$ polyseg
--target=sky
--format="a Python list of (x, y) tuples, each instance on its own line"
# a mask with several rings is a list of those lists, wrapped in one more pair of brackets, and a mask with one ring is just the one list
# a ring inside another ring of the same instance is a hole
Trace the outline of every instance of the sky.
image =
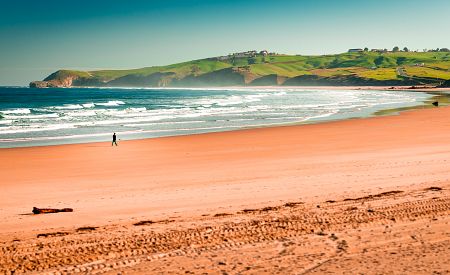
[(50, 0), (0, 0), (0, 86), (25, 85), (34, 80), (41, 80), (58, 69), (77, 69), (82, 70), (135, 68), (170, 64), (248, 50), (264, 50), (289, 54), (328, 54), (344, 52), (351, 48), (390, 48), (397, 46), (417, 50), (446, 47), (450, 48), (450, 37), (448, 33), (450, 26), (450, 0), (263, 0), (94, 0), (72, 1)]

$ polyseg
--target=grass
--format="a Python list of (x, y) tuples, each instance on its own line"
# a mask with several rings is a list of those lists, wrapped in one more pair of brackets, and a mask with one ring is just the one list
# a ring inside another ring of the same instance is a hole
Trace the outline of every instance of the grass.
[(70, 76), (75, 76), (85, 78), (90, 78), (91, 76), (91, 74), (90, 73), (85, 71), (67, 70), (60, 70), (52, 74), (44, 80), (50, 80), (50, 78), (53, 79), (59, 80), (64, 79)]
[(263, 63), (261, 64), (256, 64), (250, 65), (250, 71), (256, 75), (263, 76), (272, 74), (276, 74), (280, 76), (293, 77), (306, 74), (312, 74), (306, 70), (301, 64), (295, 63), (277, 63), (273, 64), (269, 63), (265, 64)]
[(365, 78), (373, 79), (378, 80), (393, 80), (398, 79), (396, 69), (390, 68), (379, 68), (380, 69), (362, 71), (358, 73), (358, 76)]
[(367, 70), (366, 69), (358, 67), (349, 67), (347, 68), (339, 68), (323, 69), (319, 69), (311, 70), (311, 73), (321, 76), (326, 77), (338, 76), (347, 75), (354, 75), (361, 71)]
[(417, 77), (425, 77), (430, 78), (443, 79), (447, 80), (450, 79), (450, 71), (441, 70), (439, 69), (435, 69), (427, 67), (408, 66), (404, 68), (406, 72), (409, 75)]
[[(84, 78), (92, 78), (102, 81), (108, 81), (131, 74), (145, 76), (158, 72), (162, 73), (171, 72), (175, 73), (175, 77), (181, 79), (189, 75), (197, 76), (232, 67), (249, 68), (245, 73), (247, 78), (258, 77), (274, 74), (289, 78), (307, 74), (311, 74), (326, 77), (356, 75), (362, 78), (377, 80), (399, 80), (396, 71), (398, 67), (404, 67), (407, 74), (418, 78), (432, 78), (450, 80), (450, 53), (442, 52), (406, 52), (386, 53), (364, 52), (362, 53), (346, 53), (331, 55), (312, 56), (294, 55), (272, 55), (266, 56), (258, 55), (254, 57), (233, 58), (222, 61), (212, 58), (190, 61), (164, 66), (157, 66), (126, 70), (101, 70), (85, 72), (81, 71), (61, 70), (51, 75), (48, 79), (59, 79), (71, 76), (76, 76)], [(424, 66), (415, 66), (423, 62)]]
[(199, 74), (205, 73), (229, 67), (233, 65), (223, 62), (205, 59), (203, 60), (197, 60), (164, 66), (145, 67), (145, 68), (126, 70), (106, 70), (90, 71), (89, 73), (93, 76), (102, 80), (107, 81), (120, 77), (131, 74), (144, 75), (149, 75), (158, 72), (173, 72), (181, 77), (190, 74), (190, 73)]

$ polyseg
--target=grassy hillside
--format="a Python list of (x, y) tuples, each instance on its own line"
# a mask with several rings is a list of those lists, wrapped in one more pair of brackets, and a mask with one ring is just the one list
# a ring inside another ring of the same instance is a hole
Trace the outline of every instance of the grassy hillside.
[(61, 70), (54, 73), (38, 84), (51, 87), (56, 86), (195, 86), (252, 85), (268, 83), (282, 85), (313, 85), (334, 85), (338, 84), (355, 85), (409, 85), (430, 84), (439, 85), (450, 79), (450, 52), (389, 52), (385, 53), (369, 52), (360, 53), (346, 53), (333, 55), (311, 56), (272, 54), (268, 55), (258, 54), (251, 56), (231, 56), (219, 58), (210, 58), (163, 66), (158, 66), (127, 70), (101, 70), (85, 72), (81, 71)]

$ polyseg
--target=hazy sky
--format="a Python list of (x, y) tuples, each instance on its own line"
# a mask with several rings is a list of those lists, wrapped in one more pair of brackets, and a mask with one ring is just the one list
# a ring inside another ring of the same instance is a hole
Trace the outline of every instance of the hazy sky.
[(265, 49), (282, 53), (297, 54), (318, 54), (343, 52), (352, 47), (391, 48), (397, 45), (401, 47), (407, 46), (411, 49), (450, 47), (450, 0), (442, 0), (288, 0), (184, 0), (139, 1), (110, 0), (71, 1), (56, 0), (0, 0), (0, 85), (27, 85), (29, 81), (42, 79), (50, 73), (61, 68), (72, 69), (131, 68), (168, 64), (253, 49)]

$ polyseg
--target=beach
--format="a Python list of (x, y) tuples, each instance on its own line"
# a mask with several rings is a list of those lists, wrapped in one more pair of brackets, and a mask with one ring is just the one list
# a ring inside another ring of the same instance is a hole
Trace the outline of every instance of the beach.
[[(274, 127), (140, 140), (120, 141), (117, 147), (108, 142), (20, 148), (0, 149), (1, 192), (0, 197), (0, 271), (7, 273), (12, 271), (115, 273), (194, 273), (303, 274), (331, 272), (348, 273), (449, 273), (450, 237), (447, 226), (450, 220), (450, 130), (450, 107), (411, 110), (397, 115), (345, 120), (305, 125)], [(73, 208), (71, 213), (31, 215), (32, 207)]]
[(0, 148), (23, 147), (100, 142), (109, 141), (113, 132), (117, 133), (120, 139), (129, 140), (228, 131), (241, 129), (336, 120), (359, 117), (367, 117), (381, 110), (415, 107), (430, 99), (434, 94), (419, 92), (379, 90), (348, 88), (337, 89), (322, 87), (223, 87), (189, 88), (80, 88), (52, 89), (0, 88)]

